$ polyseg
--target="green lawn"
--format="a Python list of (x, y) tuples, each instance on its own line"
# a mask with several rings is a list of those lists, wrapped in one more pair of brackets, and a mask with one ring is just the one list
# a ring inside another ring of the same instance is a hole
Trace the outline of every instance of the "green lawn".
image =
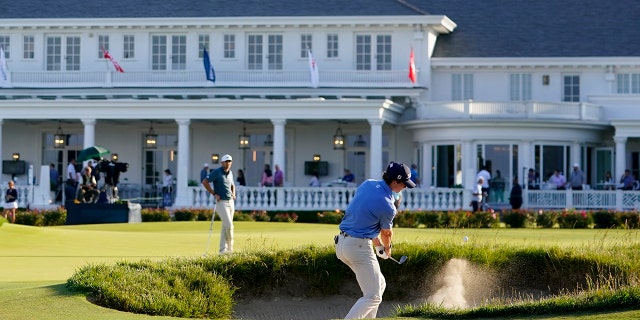
[[(161, 223), (85, 225), (41, 228), (7, 224), (0, 225), (0, 319), (172, 319), (167, 317), (154, 317), (125, 313), (95, 306), (85, 300), (84, 296), (71, 294), (64, 288), (64, 284), (77, 268), (89, 263), (105, 262), (109, 263), (120, 260), (161, 259), (168, 257), (198, 257), (205, 253), (209, 231), (210, 222), (167, 222)], [(464, 243), (463, 238), (468, 236), (468, 243), (475, 242), (516, 245), (582, 247), (612, 250), (619, 244), (640, 243), (640, 231), (633, 230), (547, 229), (405, 229), (396, 228), (394, 232), (394, 244), (399, 247), (404, 242), (418, 243), (428, 241), (451, 241)], [(310, 244), (331, 245), (337, 229), (336, 225), (262, 222), (235, 222), (236, 250), (267, 250), (293, 248)], [(640, 319), (640, 310), (602, 314), (538, 318), (532, 317), (526, 319)], [(217, 252), (220, 222), (215, 221), (209, 252), (213, 255)]]

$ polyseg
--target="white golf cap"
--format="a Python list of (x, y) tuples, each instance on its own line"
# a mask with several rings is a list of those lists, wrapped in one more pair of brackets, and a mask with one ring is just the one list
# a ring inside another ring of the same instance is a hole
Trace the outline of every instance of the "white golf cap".
[(232, 161), (232, 157), (228, 154), (224, 154), (226, 155), (223, 155), (220, 161), (222, 162), (231, 161)]
[(204, 167), (209, 167), (209, 164), (208, 163), (204, 163)]
[(574, 166), (575, 167), (579, 167), (579, 164), (578, 163), (574, 163), (573, 167)]

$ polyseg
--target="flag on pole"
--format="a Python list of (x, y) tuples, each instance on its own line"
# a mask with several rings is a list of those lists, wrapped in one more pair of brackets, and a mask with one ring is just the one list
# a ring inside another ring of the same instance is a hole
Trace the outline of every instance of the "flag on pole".
[(215, 71), (212, 65), (211, 64), (209, 55), (206, 49), (207, 48), (203, 48), (203, 61), (206, 79), (206, 80), (211, 81), (215, 83), (216, 79)]
[(104, 58), (109, 60), (111, 61), (113, 65), (115, 70), (121, 73), (125, 73), (123, 69), (115, 59), (110, 55), (108, 51), (106, 51), (103, 47), (102, 51), (103, 51)]
[(8, 70), (5, 55), (3, 48), (4, 47), (0, 47), (0, 83), (3, 83), (8, 82)]
[(417, 78), (415, 65), (414, 52), (413, 47), (411, 47), (410, 56), (409, 68), (409, 72), (408, 76), (412, 83), (416, 83), (417, 82)]
[(319, 83), (319, 73), (316, 61), (312, 55), (311, 51), (308, 48), (308, 55), (310, 72), (310, 76), (311, 84), (313, 88), (317, 88)]

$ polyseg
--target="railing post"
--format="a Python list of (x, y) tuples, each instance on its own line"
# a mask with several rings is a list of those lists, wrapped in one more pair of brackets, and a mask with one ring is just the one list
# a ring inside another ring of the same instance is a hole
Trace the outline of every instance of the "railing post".
[(620, 189), (618, 189), (614, 192), (616, 192), (616, 210), (618, 211), (622, 211), (623, 209), (623, 191)]
[(467, 116), (467, 118), (472, 118), (471, 113), (471, 106), (472, 100), (466, 100), (464, 103), (464, 114), (468, 115)]
[(565, 208), (569, 209), (570, 208), (575, 208), (573, 198), (573, 193), (571, 188), (568, 188), (564, 191), (566, 192), (565, 207)]

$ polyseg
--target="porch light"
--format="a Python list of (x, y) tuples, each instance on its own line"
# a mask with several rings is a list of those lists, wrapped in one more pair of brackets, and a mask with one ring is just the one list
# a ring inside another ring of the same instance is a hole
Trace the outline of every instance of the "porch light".
[(116, 162), (117, 161), (119, 157), (118, 153), (113, 153), (112, 156), (112, 161)]
[(250, 148), (249, 143), (249, 137), (246, 133), (246, 128), (247, 127), (243, 126), (243, 134), (239, 136), (239, 143), (238, 148), (241, 149), (248, 149)]
[(20, 153), (13, 153), (12, 155), (12, 159), (16, 161), (20, 160)]
[(314, 154), (313, 157), (313, 161), (316, 161), (317, 162), (321, 160), (321, 155), (319, 154)]
[(145, 136), (145, 148), (148, 149), (155, 149), (157, 146), (157, 139), (158, 135), (154, 132), (154, 130), (152, 126), (152, 121), (150, 121), (150, 127), (149, 131)]
[(61, 149), (65, 148), (66, 142), (66, 136), (63, 132), (61, 127), (61, 123), (59, 120), (59, 126), (54, 137), (54, 148), (59, 149)]
[(333, 145), (334, 149), (344, 150), (345, 146), (344, 142), (345, 138), (342, 132), (340, 127), (340, 123), (338, 121), (338, 127), (333, 137)]
[(218, 164), (219, 162), (219, 158), (220, 158), (219, 154), (215, 153), (211, 155), (211, 162), (214, 164)]

